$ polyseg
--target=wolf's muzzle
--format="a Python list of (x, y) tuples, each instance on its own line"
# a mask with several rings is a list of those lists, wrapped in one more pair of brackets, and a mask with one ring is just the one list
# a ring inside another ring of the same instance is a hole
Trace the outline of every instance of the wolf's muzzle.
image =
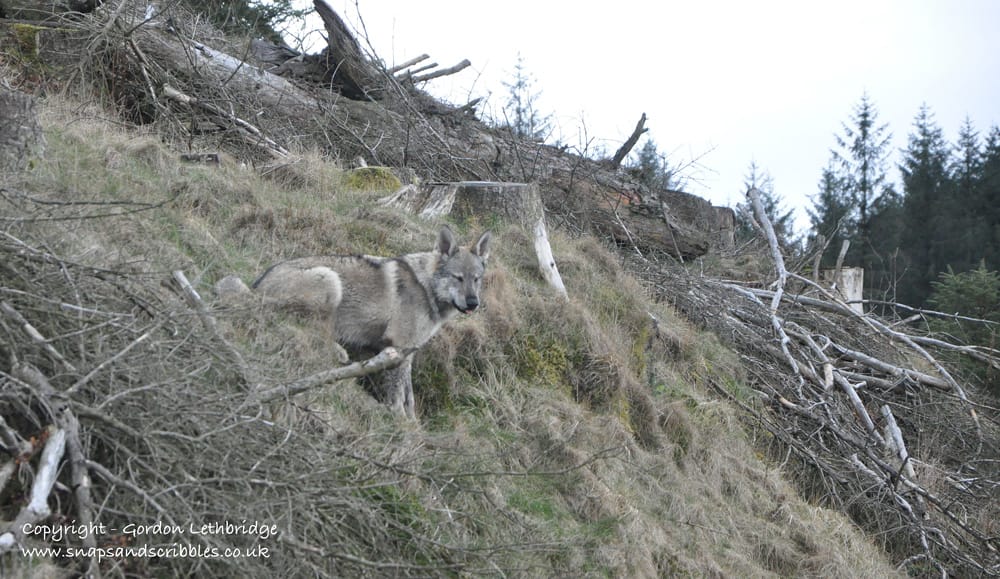
[(468, 314), (472, 312), (477, 309), (479, 305), (479, 301), (477, 297), (473, 296), (467, 296), (465, 303), (466, 308), (457, 308), (463, 313)]

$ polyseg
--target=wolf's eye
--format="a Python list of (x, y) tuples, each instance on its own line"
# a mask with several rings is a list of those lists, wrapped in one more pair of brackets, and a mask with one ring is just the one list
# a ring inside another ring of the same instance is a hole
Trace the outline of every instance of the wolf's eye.
[(464, 279), (463, 275), (459, 274), (454, 274), (453, 276), (458, 282), (462, 282)]

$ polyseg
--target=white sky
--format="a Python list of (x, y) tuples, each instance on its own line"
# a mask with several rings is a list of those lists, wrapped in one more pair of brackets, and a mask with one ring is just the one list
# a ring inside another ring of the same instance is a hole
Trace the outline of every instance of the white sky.
[(494, 3), (452, 0), (417, 2), (405, 0), (327, 0), (340, 15), (357, 27), (359, 11), (375, 52), (390, 65), (426, 53), (444, 68), (468, 57), (473, 66), (459, 74), (431, 81), (424, 89), (457, 103), (492, 93), (488, 106), (500, 108), (506, 96), (501, 81), (509, 80), (519, 52), (541, 93), (540, 110), (553, 112), (565, 144), (579, 145), (579, 128), (613, 152), (630, 133), (640, 114), (646, 112), (651, 136), (674, 164), (700, 157), (700, 168), (691, 172), (687, 190), (722, 206), (742, 201), (744, 175), (752, 159), (773, 177), (775, 192), (796, 211), (800, 229), (809, 225), (804, 213), (843, 126), (866, 90), (893, 134), (891, 178), (898, 181), (897, 160), (921, 104), (927, 102), (950, 142), (967, 115), (983, 136), (1000, 118), (1000, 0), (891, 0), (786, 1), (690, 0), (681, 3), (620, 0), (614, 3), (510, 0)]

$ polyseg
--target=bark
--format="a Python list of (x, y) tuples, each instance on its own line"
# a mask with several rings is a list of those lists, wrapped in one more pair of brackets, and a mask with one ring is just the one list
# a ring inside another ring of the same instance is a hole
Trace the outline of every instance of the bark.
[(323, 54), (323, 61), (325, 65), (325, 80), (338, 89), (345, 97), (357, 100), (378, 99), (382, 93), (384, 83), (382, 74), (364, 55), (358, 42), (351, 31), (335, 11), (323, 0), (315, 0), (314, 5), (317, 13), (322, 19), (327, 32), (328, 45)]
[(5, 87), (0, 84), (0, 173), (21, 171), (27, 167), (30, 159), (34, 156), (41, 156), (44, 151), (44, 139), (35, 108), (35, 99), (29, 95)]
[(618, 168), (637, 143), (642, 134), (648, 131), (644, 126), (647, 118), (645, 113), (642, 113), (641, 117), (631, 135), (621, 147), (615, 153), (611, 161), (611, 168)]

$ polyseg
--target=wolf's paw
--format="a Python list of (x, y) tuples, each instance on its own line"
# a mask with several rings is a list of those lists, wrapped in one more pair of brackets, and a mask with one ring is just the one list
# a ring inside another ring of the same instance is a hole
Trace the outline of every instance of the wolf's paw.
[(347, 364), (350, 361), (349, 356), (346, 350), (340, 345), (335, 343), (334, 346), (334, 352), (335, 356), (341, 365)]

